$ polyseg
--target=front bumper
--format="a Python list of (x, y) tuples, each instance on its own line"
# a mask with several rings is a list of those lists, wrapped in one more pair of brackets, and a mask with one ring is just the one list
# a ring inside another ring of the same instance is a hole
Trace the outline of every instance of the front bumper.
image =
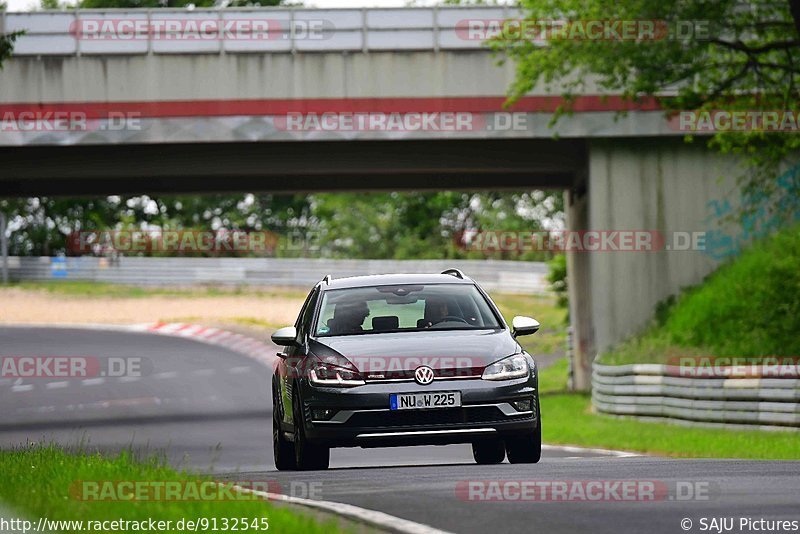
[[(412, 382), (373, 382), (353, 388), (329, 388), (313, 386), (305, 380), (300, 382), (306, 426), (306, 436), (313, 441), (332, 447), (375, 447), (438, 444), (467, 443), (482, 439), (523, 434), (535, 430), (538, 423), (537, 412), (536, 378), (533, 374), (528, 378), (501, 382), (484, 380), (479, 378), (440, 380), (424, 387)], [(460, 391), (462, 407), (393, 411), (389, 409), (389, 395), (396, 393), (426, 393)], [(330, 409), (336, 413), (328, 420), (313, 420), (315, 409)], [(512, 401), (532, 400), (531, 410), (517, 410)]]

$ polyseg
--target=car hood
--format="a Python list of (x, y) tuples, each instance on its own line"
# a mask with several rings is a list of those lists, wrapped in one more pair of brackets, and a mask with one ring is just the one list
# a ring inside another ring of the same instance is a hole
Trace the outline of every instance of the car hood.
[(348, 359), (360, 372), (368, 374), (380, 374), (381, 370), (412, 371), (421, 365), (426, 365), (436, 370), (457, 368), (478, 370), (502, 358), (521, 352), (521, 347), (507, 330), (451, 330), (447, 331), (434, 331), (367, 334), (316, 338), (310, 342), (309, 350), (319, 358), (335, 353)]

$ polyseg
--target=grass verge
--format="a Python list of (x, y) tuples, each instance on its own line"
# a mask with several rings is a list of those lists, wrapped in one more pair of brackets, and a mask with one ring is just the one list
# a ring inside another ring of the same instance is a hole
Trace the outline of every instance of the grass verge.
[[(0, 485), (0, 498), (17, 512), (31, 518), (45, 518), (58, 521), (111, 521), (121, 519), (131, 521), (171, 521), (172, 527), (166, 531), (177, 532), (176, 525), (179, 520), (207, 520), (211, 526), (216, 518), (218, 529), (227, 517), (230, 530), (235, 517), (241, 531), (246, 521), (250, 532), (263, 531), (266, 523), (270, 531), (317, 534), (343, 532), (336, 521), (322, 522), (282, 506), (278, 506), (242, 493), (233, 493), (234, 497), (228, 500), (170, 500), (153, 498), (141, 500), (82, 500), (83, 488), (94, 488), (91, 482), (99, 482), (101, 488), (117, 488), (105, 496), (125, 495), (124, 486), (115, 483), (122, 481), (148, 481), (152, 490), (160, 483), (179, 482), (183, 484), (182, 488), (204, 488), (198, 484), (211, 479), (173, 470), (157, 459), (138, 462), (126, 451), (114, 457), (105, 457), (98, 454), (72, 454), (54, 446), (30, 446), (22, 448), (0, 452), (0, 470), (3, 474), (4, 484)], [(63, 532), (81, 531), (76, 525), (61, 524), (48, 529)], [(105, 526), (97, 531), (129, 530)], [(209, 526), (198, 531), (215, 530)], [(97, 495), (104, 495), (102, 489)]]
[(556, 296), (537, 296), (496, 293), (491, 295), (509, 326), (514, 316), (519, 315), (533, 317), (541, 323), (542, 327), (535, 335), (520, 337), (519, 341), (526, 350), (533, 354), (549, 354), (564, 351), (566, 346), (566, 309), (558, 306)]
[(543, 439), (546, 443), (617, 449), (677, 457), (764, 459), (800, 459), (800, 432), (768, 432), (755, 430), (737, 431), (711, 428), (687, 427), (674, 424), (644, 421), (633, 418), (608, 416), (592, 412), (590, 395), (566, 392), (567, 359), (561, 359), (551, 366), (541, 370), (539, 382), (543, 425)]
[(155, 286), (140, 286), (124, 285), (101, 282), (70, 280), (47, 280), (43, 281), (17, 282), (0, 287), (6, 287), (34, 291), (44, 291), (51, 294), (67, 297), (130, 298), (144, 298), (156, 296), (182, 297), (187, 298), (225, 296), (250, 296), (268, 298), (272, 297), (305, 298), (307, 291), (298, 288), (282, 287), (236, 286), (206, 286), (200, 285), (167, 287)]

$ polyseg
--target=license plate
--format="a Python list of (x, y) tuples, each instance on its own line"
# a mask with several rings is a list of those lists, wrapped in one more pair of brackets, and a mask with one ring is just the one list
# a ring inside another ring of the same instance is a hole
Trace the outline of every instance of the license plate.
[(390, 409), (394, 410), (447, 408), (456, 407), (461, 407), (461, 392), (439, 392), (435, 393), (390, 394)]

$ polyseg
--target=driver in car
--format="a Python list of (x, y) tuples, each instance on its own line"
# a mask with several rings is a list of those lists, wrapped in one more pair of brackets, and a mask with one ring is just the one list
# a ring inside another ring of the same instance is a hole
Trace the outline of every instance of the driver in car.
[(425, 307), (424, 318), (421, 322), (424, 324), (420, 325), (425, 328), (428, 328), (442, 321), (446, 317), (450, 315), (447, 303), (444, 299), (435, 298), (431, 298), (426, 301)]
[(335, 309), (333, 318), (328, 323), (331, 333), (336, 335), (358, 333), (363, 332), (362, 325), (365, 319), (369, 314), (369, 309), (366, 303), (361, 302), (355, 303), (342, 303), (337, 305)]

